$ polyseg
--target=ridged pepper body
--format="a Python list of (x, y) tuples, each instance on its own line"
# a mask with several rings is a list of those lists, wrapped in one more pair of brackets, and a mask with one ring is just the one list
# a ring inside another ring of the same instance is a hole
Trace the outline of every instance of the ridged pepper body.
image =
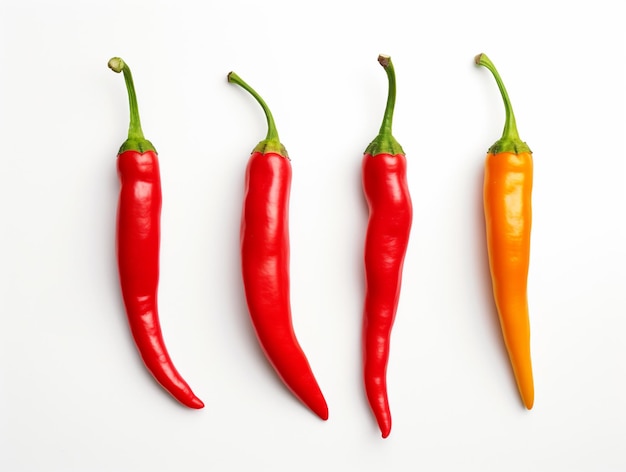
[(396, 79), (394, 66), (389, 56), (380, 54), (377, 61), (385, 70), (388, 80), (387, 101), (379, 133), (365, 150), (362, 162), (362, 184), (369, 211), (364, 250), (365, 294), (362, 335), (363, 357), (363, 373), (366, 395), (371, 409), (376, 419), (383, 438), (387, 438), (391, 431), (391, 416), (388, 398), (386, 378), (390, 347), (390, 337), (398, 306), (404, 260), (408, 244), (412, 220), (412, 204), (407, 182), (407, 163), (404, 151), (391, 132), (396, 96)]
[(366, 283), (363, 323), (363, 346), (364, 380), (367, 397), (384, 437), (389, 435), (391, 428), (391, 418), (387, 390), (386, 373), (390, 347), (390, 338), (399, 300), (404, 260), (408, 244), (412, 220), (412, 205), (406, 178), (406, 159), (404, 154), (378, 154), (374, 156), (365, 153), (362, 163), (362, 176), (364, 193), (369, 207), (369, 217), (366, 235), (364, 256)]

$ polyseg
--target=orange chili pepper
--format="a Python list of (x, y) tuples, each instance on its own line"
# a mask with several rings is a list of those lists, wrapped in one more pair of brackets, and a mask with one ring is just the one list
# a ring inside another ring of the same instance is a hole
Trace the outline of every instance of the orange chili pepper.
[(505, 105), (506, 119), (502, 137), (489, 149), (486, 157), (483, 194), (487, 245), (494, 298), (500, 320), (503, 336), (522, 401), (527, 409), (532, 409), (534, 401), (534, 388), (530, 348), (530, 329), (527, 296), (527, 280), (530, 256), (531, 210), (531, 198), (533, 175), (532, 151), (519, 137), (514, 115), (507, 92), (495, 67), (485, 54), (479, 54), (475, 59), (476, 64), (483, 66), (491, 71), (499, 88)]

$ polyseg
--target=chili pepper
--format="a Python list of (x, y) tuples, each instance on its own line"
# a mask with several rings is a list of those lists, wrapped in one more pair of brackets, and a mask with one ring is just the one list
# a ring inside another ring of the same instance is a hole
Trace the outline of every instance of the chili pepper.
[(494, 65), (484, 53), (475, 57), (475, 63), (489, 69), (495, 78), (504, 102), (506, 117), (502, 136), (488, 151), (485, 164), (484, 187), (484, 207), (488, 253), (494, 298), (505, 343), (521, 398), (526, 408), (531, 409), (534, 402), (534, 391), (530, 347), (530, 330), (527, 295), (527, 282), (530, 254), (531, 212), (531, 197), (533, 178), (533, 168), (532, 153), (527, 144), (520, 140), (512, 107), (505, 87)]
[(249, 313), (260, 344), (268, 360), (284, 383), (299, 400), (325, 421), (328, 417), (328, 407), (305, 355), (297, 339), (293, 328), (290, 301), (290, 276), (289, 272), (290, 250), (288, 217), (290, 191), (292, 175), (291, 163), (286, 150), (280, 141), (272, 114), (262, 98), (234, 72), (229, 72), (227, 81), (237, 84), (252, 95), (261, 106), (266, 116), (268, 128), (267, 135), (254, 149), (248, 161), (245, 176), (245, 190), (241, 226), (241, 257), (243, 284)]
[(197, 398), (174, 366), (164, 343), (158, 315), (157, 295), (159, 272), (160, 220), (162, 199), (159, 164), (156, 150), (150, 141), (144, 138), (141, 126), (133, 80), (129, 66), (120, 58), (112, 58), (107, 65), (116, 73), (123, 72), (128, 93), (130, 108), (130, 123), (127, 140), (122, 144), (117, 157), (117, 168), (121, 185), (117, 216), (117, 256), (121, 290), (131, 332), (143, 362), (154, 377), (170, 394), (187, 407), (199, 409), (205, 405)]
[(386, 71), (389, 85), (387, 103), (379, 133), (366, 149), (362, 163), (362, 182), (369, 209), (369, 214), (364, 253), (366, 288), (363, 321), (363, 349), (365, 390), (370, 405), (384, 438), (389, 436), (391, 429), (391, 418), (387, 390), (386, 373), (389, 356), (391, 332), (397, 310), (401, 287), (402, 271), (412, 223), (412, 204), (407, 182), (405, 153), (392, 134), (392, 122), (396, 96), (396, 82), (394, 68), (390, 56), (380, 55), (378, 61)]

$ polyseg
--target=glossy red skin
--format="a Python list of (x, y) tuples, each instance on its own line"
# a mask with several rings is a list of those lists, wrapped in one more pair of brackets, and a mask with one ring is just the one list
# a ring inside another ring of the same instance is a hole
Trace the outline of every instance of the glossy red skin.
[(365, 153), (362, 164), (363, 188), (369, 208), (369, 218), (366, 237), (364, 259), (365, 263), (366, 289), (363, 323), (363, 352), (365, 389), (369, 403), (384, 437), (388, 436), (391, 430), (391, 417), (387, 394), (386, 373), (389, 354), (391, 332), (397, 310), (401, 286), (402, 272), (412, 221), (412, 205), (406, 178), (406, 160), (404, 155), (378, 154), (374, 157)]
[(117, 217), (117, 250), (119, 273), (122, 294), (132, 334), (142, 359), (148, 369), (157, 381), (173, 396), (181, 403), (191, 408), (198, 409), (204, 406), (175, 368), (165, 346), (160, 326), (157, 304), (157, 294), (159, 275), (160, 219), (162, 198), (159, 166), (157, 154), (152, 151), (142, 153), (131, 150), (119, 153), (117, 161), (118, 173), (121, 185)]
[(304, 353), (295, 335), (292, 322), (290, 298), (290, 286), (289, 201), (292, 172), (289, 159), (277, 153), (254, 152), (248, 162), (245, 179), (245, 191), (241, 227), (241, 249), (243, 281), (247, 303), (252, 322), (262, 349), (279, 376), (292, 393), (322, 419), (328, 419), (328, 407)]

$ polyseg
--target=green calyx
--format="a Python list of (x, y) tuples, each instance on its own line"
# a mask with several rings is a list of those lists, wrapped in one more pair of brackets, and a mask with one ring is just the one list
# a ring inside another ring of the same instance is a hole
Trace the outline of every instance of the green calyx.
[(494, 77), (501, 93), (505, 108), (505, 123), (502, 137), (489, 148), (488, 152), (494, 154), (505, 152), (509, 152), (517, 154), (524, 152), (532, 152), (527, 144), (520, 139), (517, 128), (515, 118), (508, 94), (499, 74), (490, 59), (484, 54), (480, 54), (475, 57), (475, 63), (485, 67), (490, 70)]
[(131, 72), (127, 64), (120, 57), (114, 57), (108, 61), (108, 67), (116, 73), (123, 73), (129, 98), (130, 114), (130, 121), (127, 140), (121, 146), (119, 153), (130, 150), (136, 151), (142, 153), (148, 151), (156, 152), (156, 150), (150, 141), (145, 138), (142, 131), (135, 90)]
[(288, 154), (285, 148), (280, 141), (272, 113), (267, 105), (260, 95), (234, 72), (230, 72), (227, 77), (228, 82), (237, 84), (253, 96), (262, 108), (266, 117), (268, 129), (266, 138), (258, 143), (252, 152), (259, 152), (263, 154), (268, 153), (276, 153), (288, 159)]
[(395, 71), (390, 57), (385, 55), (379, 55), (378, 61), (385, 70), (387, 74), (389, 84), (387, 101), (382, 123), (379, 133), (373, 141), (366, 147), (365, 153), (374, 156), (378, 154), (388, 154), (392, 155), (405, 154), (401, 146), (392, 135), (392, 123), (396, 97), (396, 84)]

